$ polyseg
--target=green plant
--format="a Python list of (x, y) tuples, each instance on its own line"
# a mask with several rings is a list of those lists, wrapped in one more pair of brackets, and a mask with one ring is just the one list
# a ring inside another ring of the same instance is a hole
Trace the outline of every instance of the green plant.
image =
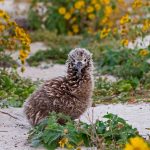
[[(128, 138), (138, 135), (138, 133), (136, 129), (131, 126), (127, 124), (125, 120), (113, 114), (107, 114), (102, 117), (107, 121), (101, 121), (97, 120), (95, 123), (90, 125), (82, 122), (75, 122), (70, 120), (70, 118), (65, 116), (61, 114), (51, 113), (48, 118), (44, 120), (30, 131), (29, 138), (33, 146), (38, 146), (42, 144), (47, 148), (47, 149), (52, 150), (60, 146), (61, 148), (65, 147), (69, 149), (73, 149), (80, 146), (94, 146), (99, 147), (99, 145), (105, 144), (106, 148), (110, 146), (112, 144), (116, 149), (120, 147), (121, 148), (126, 142)], [(62, 118), (66, 120), (66, 121), (65, 125), (60, 125), (57, 121), (61, 118), (62, 120)]]
[(111, 82), (101, 78), (97, 79), (95, 86), (93, 97), (93, 102), (94, 104), (105, 103), (107, 104), (112, 103), (120, 103), (118, 102), (124, 103), (128, 102), (129, 103), (141, 102), (149, 102), (150, 97), (149, 94), (150, 89), (149, 82), (149, 73), (148, 73), (144, 75), (140, 82), (139, 80), (134, 78), (129, 80), (119, 79), (119, 80), (115, 82)]
[(93, 96), (94, 103), (116, 103), (121, 102), (123, 103), (129, 101), (131, 97), (131, 93), (135, 90), (134, 89), (130, 81), (126, 80), (119, 80), (116, 82), (108, 82), (107, 80), (99, 78), (100, 79), (97, 79), (95, 86), (95, 88)]
[(9, 71), (1, 69), (0, 70), (0, 107), (6, 107), (10, 106), (17, 107), (21, 107), (26, 98), (35, 90), (36, 84), (31, 81), (32, 80), (22, 78), (18, 75), (16, 71)]
[[(123, 48), (116, 51), (117, 50), (108, 49), (102, 53), (99, 63), (99, 66), (101, 73), (106, 74), (111, 74), (119, 77), (125, 79), (129, 80), (133, 78), (141, 79), (144, 73), (148, 72), (150, 68), (149, 63), (148, 65), (147, 60), (150, 56), (149, 49), (146, 50), (136, 49), (136, 48), (133, 50), (125, 48)], [(142, 55), (144, 54), (140, 52), (143, 51), (147, 52), (146, 53), (146, 55)]]
[(51, 62), (56, 63), (65, 64), (65, 62), (67, 58), (68, 52), (71, 50), (68, 48), (61, 48), (59, 49), (50, 49), (43, 51), (39, 51), (34, 55), (27, 59), (28, 64), (32, 66), (36, 66), (40, 64), (42, 62), (47, 62), (47, 63)]

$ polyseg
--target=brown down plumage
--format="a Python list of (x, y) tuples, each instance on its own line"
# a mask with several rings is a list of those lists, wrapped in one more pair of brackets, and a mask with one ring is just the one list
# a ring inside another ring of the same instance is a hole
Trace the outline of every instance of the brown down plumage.
[(80, 117), (80, 115), (84, 113), (86, 109), (90, 106), (92, 102), (91, 98), (94, 85), (93, 78), (93, 64), (92, 57), (91, 53), (87, 50), (83, 48), (78, 48), (74, 49), (69, 53), (67, 63), (66, 61), (67, 71), (66, 76), (62, 77), (58, 77), (47, 81), (35, 92), (28, 98), (24, 105), (24, 110), (25, 114), (31, 125), (36, 125), (41, 121), (48, 116), (50, 112), (62, 113), (69, 116), (73, 119), (76, 119)]

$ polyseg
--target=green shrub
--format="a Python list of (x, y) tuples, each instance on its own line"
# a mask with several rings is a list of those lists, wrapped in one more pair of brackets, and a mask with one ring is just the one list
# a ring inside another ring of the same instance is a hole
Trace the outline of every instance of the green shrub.
[[(127, 140), (131, 137), (138, 135), (137, 129), (133, 128), (132, 127), (132, 126), (127, 124), (125, 120), (113, 114), (107, 114), (102, 117), (107, 121), (101, 121), (97, 120), (95, 123), (90, 125), (82, 122), (77, 122), (71, 121), (69, 117), (59, 114), (51, 113), (48, 118), (43, 121), (38, 125), (35, 127), (30, 131), (29, 139), (34, 147), (35, 146), (44, 145), (47, 149), (52, 150), (60, 146), (62, 148), (66, 147), (68, 149), (74, 149), (81, 146), (92, 147), (96, 147), (100, 148), (100, 145), (106, 145), (103, 147), (107, 148), (110, 147), (110, 148), (114, 147), (114, 149), (121, 148), (123, 147)], [(66, 124), (64, 125), (60, 125), (57, 120), (61, 118), (62, 120), (62, 118), (66, 120)]]
[[(104, 52), (100, 59), (99, 63), (100, 71), (105, 74), (105, 73), (114, 75), (121, 78), (125, 79), (129, 79), (134, 78), (141, 79), (144, 73), (148, 72), (150, 68), (150, 66), (147, 62), (147, 60), (150, 56), (150, 51), (149, 49), (145, 50), (138, 50), (136, 49), (132, 50), (124, 48), (122, 49), (117, 51), (109, 49), (105, 51)], [(141, 52), (142, 51), (148, 52), (147, 53), (147, 54), (143, 56)]]
[(32, 80), (22, 78), (18, 75), (16, 71), (9, 71), (0, 69), (0, 107), (6, 107), (10, 106), (17, 107), (21, 107), (27, 97), (35, 90), (36, 84), (31, 81)]

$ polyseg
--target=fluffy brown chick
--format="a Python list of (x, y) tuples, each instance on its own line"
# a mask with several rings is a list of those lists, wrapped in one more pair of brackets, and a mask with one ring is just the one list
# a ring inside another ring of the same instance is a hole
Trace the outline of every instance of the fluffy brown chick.
[(82, 48), (76, 48), (71, 51), (68, 56), (67, 65), (67, 75), (63, 77), (58, 77), (45, 82), (36, 92), (31, 95), (29, 99), (25, 102), (24, 107), (24, 111), (31, 125), (36, 125), (41, 121), (48, 116), (50, 112), (62, 113), (69, 116), (73, 119), (76, 119), (80, 117), (80, 115), (84, 113), (87, 108), (91, 105), (92, 101), (91, 99), (93, 88), (94, 83), (93, 82), (93, 64), (92, 57), (91, 53), (87, 50)]

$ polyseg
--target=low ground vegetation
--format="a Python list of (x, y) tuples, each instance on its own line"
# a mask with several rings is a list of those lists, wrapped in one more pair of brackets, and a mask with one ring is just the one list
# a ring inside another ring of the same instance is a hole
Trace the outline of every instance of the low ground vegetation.
[[(117, 150), (121, 148), (124, 148), (127, 140), (132, 137), (139, 136), (137, 129), (133, 128), (131, 125), (127, 124), (125, 120), (113, 114), (107, 114), (102, 117), (106, 120), (104, 121), (100, 121), (98, 120), (94, 123), (91, 122), (91, 125), (81, 122), (82, 121), (77, 122), (71, 121), (69, 117), (59, 114), (52, 113), (52, 114), (40, 124), (30, 131), (29, 141), (31, 142), (34, 147), (38, 146), (42, 144), (43, 145), (49, 150), (53, 150), (58, 147), (70, 149), (82, 149), (79, 147), (83, 146), (90, 147), (96, 147), (103, 150), (104, 149), (108, 149)], [(66, 121), (65, 125), (60, 125), (58, 122), (59, 119), (62, 119), (67, 120)]]

